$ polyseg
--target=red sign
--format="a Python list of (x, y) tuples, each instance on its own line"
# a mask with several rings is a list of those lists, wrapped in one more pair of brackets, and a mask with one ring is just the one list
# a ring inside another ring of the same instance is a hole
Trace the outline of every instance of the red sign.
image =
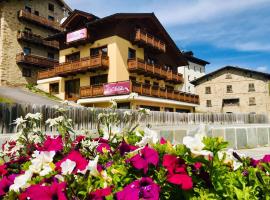
[(66, 37), (67, 44), (68, 43), (73, 42), (79, 40), (88, 38), (87, 37), (87, 28), (85, 28), (72, 32), (68, 33)]
[(105, 94), (107, 96), (112, 95), (129, 94), (130, 92), (130, 82), (128, 81), (124, 82), (110, 83), (103, 86), (104, 88), (104, 96)]

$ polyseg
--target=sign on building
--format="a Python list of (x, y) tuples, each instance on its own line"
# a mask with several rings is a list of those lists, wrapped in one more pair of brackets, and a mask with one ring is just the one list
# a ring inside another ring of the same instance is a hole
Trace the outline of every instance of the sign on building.
[(66, 42), (68, 43), (84, 39), (88, 38), (87, 37), (87, 28), (85, 28), (72, 32), (68, 33), (66, 36)]
[(124, 81), (126, 82), (121, 82), (105, 84), (103, 87), (104, 87), (104, 95), (108, 96), (113, 95), (129, 94), (130, 92), (130, 82), (128, 81)]

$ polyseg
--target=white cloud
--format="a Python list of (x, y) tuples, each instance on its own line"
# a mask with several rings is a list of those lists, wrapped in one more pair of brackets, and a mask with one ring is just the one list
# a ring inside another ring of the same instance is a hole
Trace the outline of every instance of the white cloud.
[(268, 71), (268, 67), (266, 66), (259, 66), (261, 67), (257, 67), (256, 70), (256, 71), (267, 72)]
[(263, 43), (265, 44), (254, 42), (246, 42), (248, 43), (244, 43), (236, 44), (234, 45), (237, 50), (244, 51), (257, 51), (267, 52), (269, 51), (270, 53), (270, 44), (267, 44)]

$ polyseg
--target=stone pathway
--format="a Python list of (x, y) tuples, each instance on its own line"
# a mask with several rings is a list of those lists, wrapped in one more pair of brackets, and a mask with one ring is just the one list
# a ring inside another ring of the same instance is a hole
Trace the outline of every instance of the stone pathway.
[(251, 157), (255, 159), (261, 159), (264, 155), (269, 154), (270, 154), (270, 147), (261, 147), (257, 148), (251, 149), (246, 149), (236, 150), (236, 152), (244, 154), (249, 157)]

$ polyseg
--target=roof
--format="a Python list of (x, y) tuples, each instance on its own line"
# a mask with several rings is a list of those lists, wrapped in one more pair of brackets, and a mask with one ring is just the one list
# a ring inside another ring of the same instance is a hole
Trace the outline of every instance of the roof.
[(242, 68), (235, 66), (227, 66), (223, 67), (217, 70), (207, 74), (199, 78), (192, 81), (190, 82), (195, 85), (199, 85), (201, 82), (202, 81), (220, 72), (227, 70), (235, 70), (251, 73), (259, 75), (268, 78), (266, 79), (270, 79), (270, 74), (268, 73), (261, 72), (257, 71), (244, 68)]
[(194, 55), (192, 51), (188, 51), (186, 52), (182, 52), (182, 55), (189, 61), (197, 64), (204, 65), (204, 66), (211, 63), (209, 63), (209, 62), (196, 57)]
[[(175, 43), (166, 30), (155, 15), (154, 13), (116, 13), (106, 17), (98, 19), (94, 21), (87, 23), (87, 25), (85, 26), (89, 27), (95, 24), (101, 23), (114, 19), (123, 19), (142, 18), (148, 18), (153, 20), (153, 21), (164, 35), (164, 36), (171, 45), (176, 54), (176, 55), (180, 53), (179, 57), (180, 55), (183, 59), (183, 56), (180, 50)], [(185, 61), (181, 61), (183, 62), (187, 64), (187, 62)]]

